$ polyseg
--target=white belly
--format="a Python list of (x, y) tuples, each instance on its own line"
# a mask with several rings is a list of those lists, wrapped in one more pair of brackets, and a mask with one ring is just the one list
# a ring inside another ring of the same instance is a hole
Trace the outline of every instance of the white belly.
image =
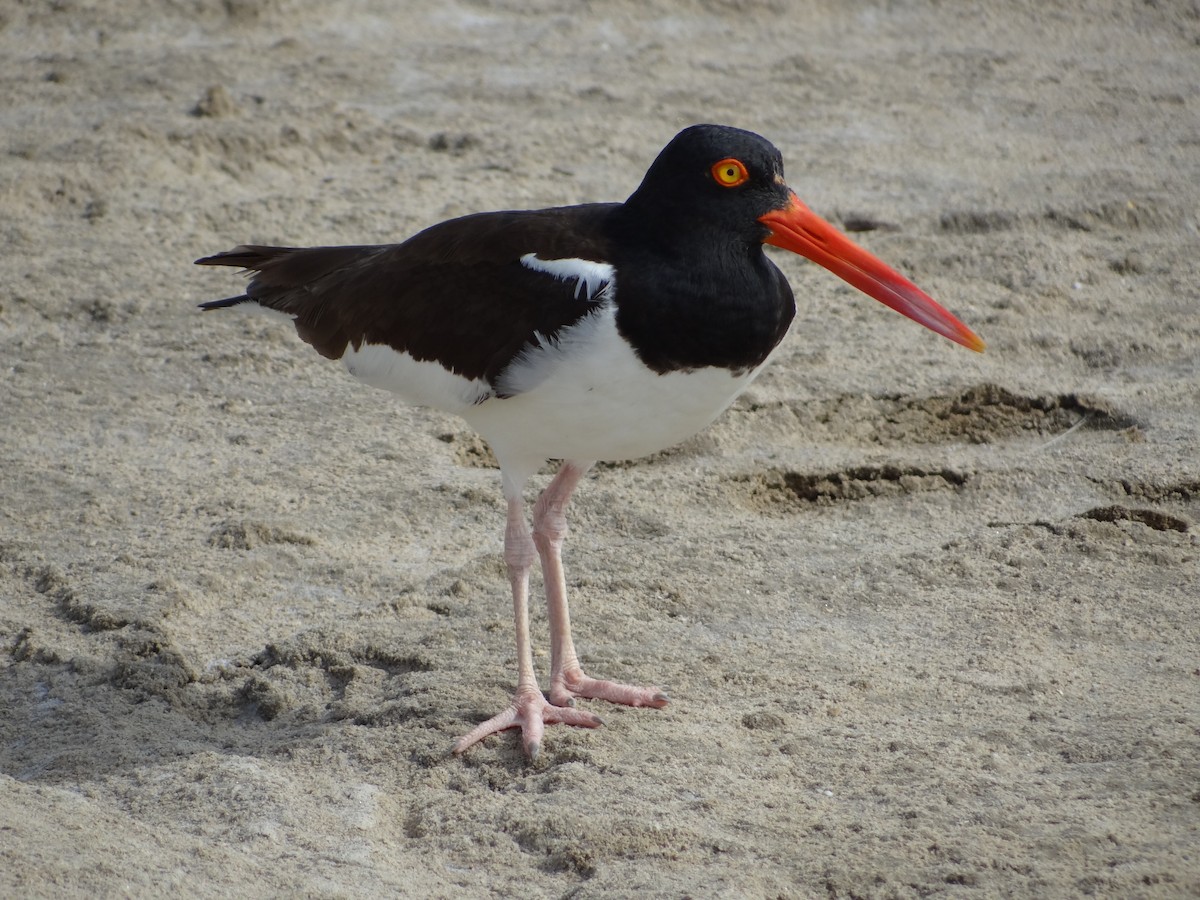
[(616, 330), (615, 309), (610, 303), (576, 325), (563, 329), (554, 341), (542, 338), (524, 350), (497, 381), (495, 397), (484, 382), (462, 378), (429, 361), (419, 362), (386, 346), (364, 345), (358, 351), (348, 348), (343, 360), (350, 372), (368, 383), (395, 392), (411, 403), (438, 408), (462, 416), (492, 447), (503, 466), (533, 472), (545, 459), (612, 460), (641, 457), (685, 440), (711, 423), (739, 394), (763, 367), (736, 374), (727, 369), (709, 368), (660, 374), (646, 367)]
[(610, 306), (563, 333), (556, 344), (544, 344), (527, 352), (505, 374), (496, 387), (511, 397), (490, 399), (460, 414), (490, 443), (502, 462), (553, 458), (583, 460), (613, 460), (641, 457), (680, 442), (706, 427), (736, 398), (761, 369), (735, 374), (728, 369), (714, 368), (659, 374), (646, 367), (616, 329), (614, 309)]

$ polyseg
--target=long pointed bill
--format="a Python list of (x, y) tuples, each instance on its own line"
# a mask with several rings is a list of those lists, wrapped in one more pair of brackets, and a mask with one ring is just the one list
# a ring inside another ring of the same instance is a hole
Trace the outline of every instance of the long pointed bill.
[(766, 243), (797, 253), (826, 268), (866, 294), (933, 331), (974, 351), (982, 352), (985, 346), (983, 341), (959, 320), (911, 282), (855, 243), (812, 211), (792, 192), (789, 206), (766, 213), (759, 220), (771, 230)]

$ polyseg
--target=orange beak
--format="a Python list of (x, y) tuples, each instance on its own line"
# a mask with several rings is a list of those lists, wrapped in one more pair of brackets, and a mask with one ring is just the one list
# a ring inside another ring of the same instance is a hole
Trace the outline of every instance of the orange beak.
[(766, 243), (797, 253), (826, 268), (866, 294), (933, 331), (974, 351), (982, 352), (985, 346), (983, 341), (959, 320), (911, 282), (855, 243), (811, 211), (794, 193), (790, 191), (791, 203), (786, 207), (769, 212), (758, 219), (771, 230)]

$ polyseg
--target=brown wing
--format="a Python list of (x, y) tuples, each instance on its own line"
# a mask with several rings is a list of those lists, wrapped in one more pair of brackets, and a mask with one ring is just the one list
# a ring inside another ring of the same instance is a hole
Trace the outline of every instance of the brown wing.
[(444, 222), (419, 233), (402, 244), (303, 248), (246, 246), (198, 260), (196, 264), (240, 267), (254, 273), (244, 295), (202, 304), (203, 309), (216, 309), (249, 302), (294, 316), (298, 335), (326, 357), (339, 360), (349, 345), (358, 348), (364, 343), (386, 344), (419, 360), (431, 360), (468, 379), (483, 378), (490, 383), (537, 334), (553, 339), (557, 331), (578, 321), (603, 302), (596, 292), (577, 291), (577, 284), (526, 268), (519, 259), (534, 252), (541, 260), (579, 258), (595, 262), (611, 262), (606, 224), (616, 204), (592, 205), (534, 211), (484, 213)]

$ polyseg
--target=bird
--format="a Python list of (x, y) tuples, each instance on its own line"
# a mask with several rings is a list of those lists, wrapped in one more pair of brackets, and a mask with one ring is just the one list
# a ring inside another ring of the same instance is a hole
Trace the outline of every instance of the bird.
[[(698, 124), (683, 129), (661, 150), (627, 200), (551, 208), (474, 213), (435, 224), (397, 244), (305, 247), (245, 245), (196, 260), (197, 265), (237, 267), (250, 279), (243, 294), (199, 305), (206, 311), (249, 305), (288, 315), (301, 339), (366, 383), (393, 392), (410, 404), (456, 413), (488, 443), (499, 465), (505, 505), (504, 559), (512, 598), (517, 656), (516, 688), (508, 705), (458, 738), (450, 750), (458, 755), (488, 736), (517, 727), (528, 759), (537, 760), (548, 725), (598, 727), (601, 717), (574, 704), (580, 698), (639, 707), (665, 708), (671, 698), (659, 688), (608, 681), (584, 672), (573, 639), (562, 558), (569, 500), (596, 461), (637, 459), (677, 444), (708, 426), (762, 372), (788, 331), (797, 310), (790, 283), (763, 250), (768, 245), (800, 254), (892, 309), (972, 351), (985, 349), (979, 337), (917, 286), (812, 212), (786, 183), (781, 152), (763, 136), (728, 125)], [(529, 622), (529, 574), (541, 562), (551, 647), (548, 690), (542, 692), (534, 669)], [(530, 477), (551, 459), (561, 464), (528, 513), (524, 494)]]

